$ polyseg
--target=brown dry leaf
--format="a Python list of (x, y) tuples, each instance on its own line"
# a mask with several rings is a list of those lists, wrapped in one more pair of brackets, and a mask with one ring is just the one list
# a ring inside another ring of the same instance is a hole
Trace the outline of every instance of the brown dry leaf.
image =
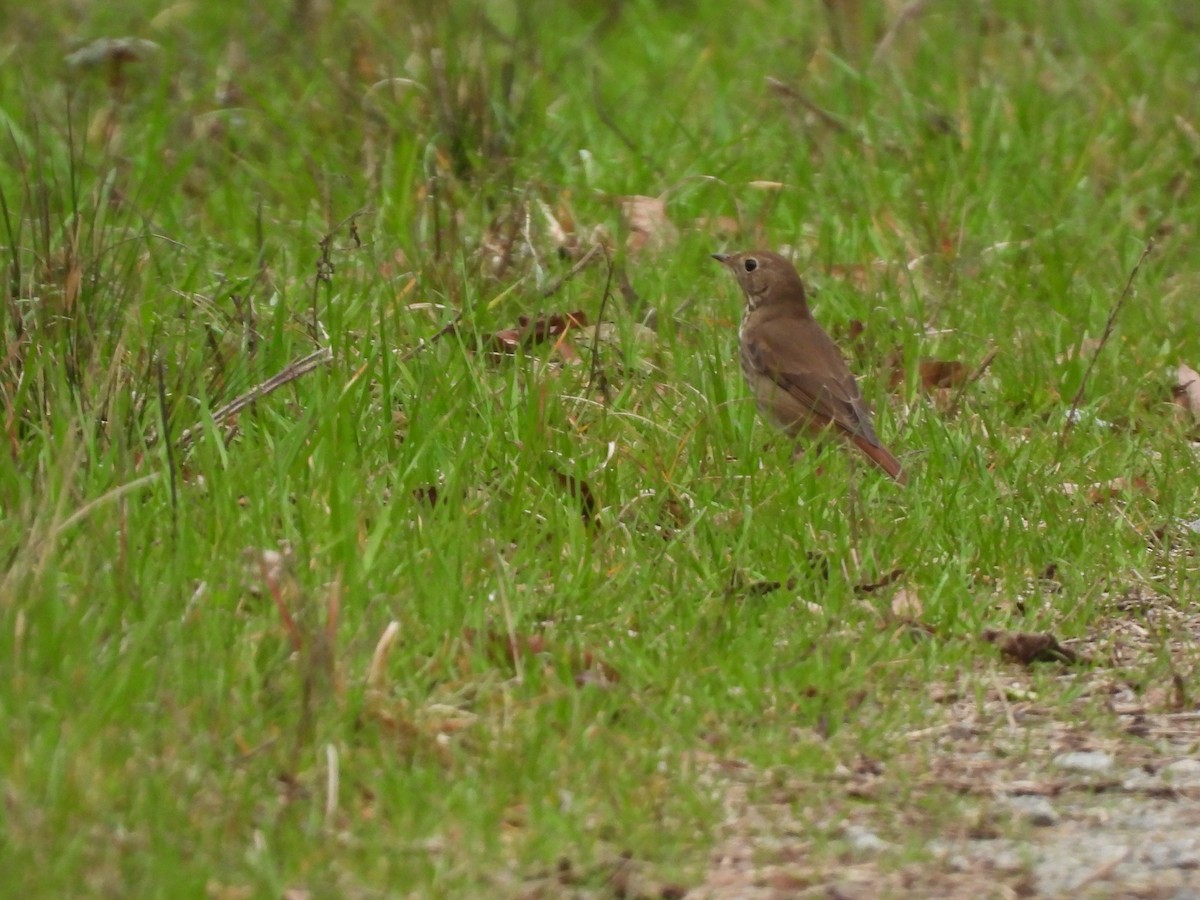
[(897, 567), (886, 573), (876, 581), (860, 583), (854, 586), (855, 593), (871, 593), (895, 582), (904, 575), (905, 570), (901, 567)]
[(143, 60), (159, 51), (159, 45), (151, 41), (139, 38), (127, 37), (118, 38), (99, 38), (67, 56), (64, 61), (70, 68), (89, 69), (107, 66), (111, 69), (118, 69), (125, 64)]
[(1147, 480), (1143, 477), (1129, 477), (1119, 476), (1108, 481), (1091, 485), (1088, 490), (1088, 500), (1094, 504), (1099, 504), (1109, 500), (1118, 498), (1129, 493), (1137, 493), (1149, 496), (1153, 493)]
[(918, 596), (915, 592), (902, 588), (892, 597), (891, 606), (892, 613), (899, 619), (906, 620), (918, 620), (923, 613), (923, 606)]
[(393, 620), (387, 626), (376, 644), (369, 667), (366, 679), (367, 687), (372, 690), (378, 690), (384, 687), (384, 682), (388, 657), (398, 635), (400, 627), (399, 622)]
[[(465, 628), (462, 632), (463, 644), (468, 648), (479, 646), (485, 650), (493, 663), (516, 666), (519, 660), (524, 661), (534, 657), (546, 657), (544, 670), (549, 674), (554, 668), (551, 650), (544, 634), (519, 635), (491, 629), (486, 632), (480, 632), (472, 628)], [(574, 651), (567, 656), (567, 664), (577, 687), (591, 686), (608, 687), (620, 681), (619, 672), (587, 649)]]
[(581, 254), (581, 244), (576, 229), (574, 217), (564, 195), (555, 211), (545, 202), (538, 199), (538, 207), (545, 221), (551, 242), (558, 253), (572, 259), (578, 258)]
[(849, 283), (858, 291), (866, 293), (880, 289), (881, 281), (887, 276), (889, 269), (889, 264), (878, 261), (865, 263), (833, 264), (828, 267), (828, 276)]
[(1058, 355), (1057, 361), (1060, 365), (1074, 360), (1078, 358), (1093, 354), (1100, 349), (1101, 343), (1100, 338), (1086, 338), (1081, 341), (1079, 345), (1070, 347), (1064, 352)]
[(1069, 665), (1088, 664), (1089, 660), (1067, 647), (1063, 647), (1051, 633), (1024, 633), (987, 629), (982, 634), (983, 639), (997, 647), (1003, 657), (1026, 666), (1039, 662), (1056, 662)]
[(1189, 412), (1196, 423), (1200, 424), (1200, 374), (1182, 362), (1178, 367), (1177, 374), (1178, 383), (1172, 390), (1174, 402)]
[(579, 500), (581, 518), (586, 526), (596, 525), (594, 517), (598, 504), (595, 496), (588, 482), (552, 468), (551, 473), (560, 486), (571, 495)]
[(580, 310), (564, 314), (555, 314), (531, 319), (526, 316), (519, 316), (517, 326), (481, 336), (479, 342), (480, 349), (490, 349), (494, 354), (515, 353), (518, 348), (527, 348), (544, 343), (552, 339), (556, 340), (556, 348), (567, 361), (577, 360), (578, 356), (566, 341), (566, 336), (572, 328), (584, 328), (587, 324), (587, 315)]
[(633, 195), (620, 198), (622, 217), (630, 232), (627, 242), (628, 249), (635, 253), (647, 248), (658, 249), (675, 242), (677, 236), (677, 230), (667, 217), (665, 199), (640, 195)]
[(727, 216), (719, 216), (711, 217), (703, 216), (695, 219), (695, 225), (698, 230), (721, 237), (736, 237), (740, 232), (740, 224), (737, 219)]
[(964, 362), (953, 360), (944, 360), (926, 359), (919, 362), (919, 376), (922, 387), (927, 391), (955, 387), (965, 382), (970, 374), (970, 369)]

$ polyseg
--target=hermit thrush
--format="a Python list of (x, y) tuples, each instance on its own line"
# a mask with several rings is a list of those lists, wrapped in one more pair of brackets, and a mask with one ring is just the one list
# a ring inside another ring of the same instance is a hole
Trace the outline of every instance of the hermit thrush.
[(739, 332), (741, 364), (745, 377), (762, 415), (794, 437), (803, 434), (813, 436), (830, 429), (848, 440), (899, 483), (906, 480), (900, 463), (881, 443), (874, 430), (870, 413), (855, 379), (834, 342), (810, 314), (803, 284), (791, 261), (771, 251), (748, 251), (732, 254), (714, 254), (714, 258), (731, 269), (745, 295), (746, 305)]

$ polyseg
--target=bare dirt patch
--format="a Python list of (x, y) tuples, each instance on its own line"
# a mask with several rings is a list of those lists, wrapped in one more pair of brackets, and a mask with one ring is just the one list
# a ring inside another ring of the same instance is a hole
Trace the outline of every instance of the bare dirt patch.
[(808, 897), (1113, 897), (1168, 898), (1200, 897), (1200, 718), (1191, 683), (1200, 644), (1200, 615), (1161, 596), (1135, 591), (1113, 601), (1113, 614), (1088, 640), (1065, 643), (1091, 666), (1003, 664), (932, 692), (928, 726), (903, 736), (908, 749), (885, 761), (860, 758), (841, 768), (832, 784), (805, 784), (778, 772), (759, 772), (734, 761), (709, 760), (708, 776), (723, 792), (725, 820), (706, 876), (686, 896), (714, 900)]

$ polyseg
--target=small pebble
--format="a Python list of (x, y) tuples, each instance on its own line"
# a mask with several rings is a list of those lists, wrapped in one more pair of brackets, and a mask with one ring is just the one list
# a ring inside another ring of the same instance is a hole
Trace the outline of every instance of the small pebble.
[(1151, 773), (1140, 767), (1128, 771), (1122, 782), (1122, 790), (1130, 792), (1147, 792), (1161, 790), (1164, 786), (1160, 775)]
[(1075, 751), (1062, 754), (1054, 758), (1053, 765), (1059, 768), (1081, 772), (1098, 774), (1106, 772), (1112, 768), (1115, 761), (1111, 755), (1102, 751)]
[(890, 843), (884, 840), (867, 828), (858, 825), (848, 824), (842, 830), (843, 836), (850, 844), (853, 849), (860, 852), (881, 852), (891, 847)]
[(1056, 825), (1059, 819), (1058, 813), (1045, 797), (1037, 796), (1016, 796), (1008, 798), (1008, 805), (1020, 819), (1036, 827), (1046, 827)]
[(1200, 784), (1200, 760), (1192, 758), (1184, 758), (1171, 763), (1163, 767), (1161, 773), (1164, 779), (1171, 785), (1176, 787), (1184, 785), (1190, 786)]

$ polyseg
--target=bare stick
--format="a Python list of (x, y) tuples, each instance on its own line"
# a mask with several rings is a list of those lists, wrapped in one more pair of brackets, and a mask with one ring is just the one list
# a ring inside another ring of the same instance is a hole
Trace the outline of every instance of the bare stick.
[(887, 54), (901, 29), (911, 20), (920, 15), (929, 0), (911, 0), (899, 13), (886, 33), (876, 47), (871, 62), (872, 66), (878, 65)]
[(598, 242), (588, 250), (586, 254), (577, 261), (568, 272), (554, 281), (542, 291), (541, 296), (544, 299), (554, 295), (571, 279), (590, 263), (597, 253), (603, 251), (607, 257), (607, 250)]
[(178, 494), (177, 487), (177, 472), (173, 449), (169, 432), (169, 422), (164, 371), (164, 367), (161, 358), (156, 361), (160, 419), (170, 479), (170, 488), (172, 508), (172, 534), (177, 535)]
[(795, 101), (815, 115), (824, 123), (835, 131), (848, 133), (853, 130), (843, 119), (821, 107), (798, 88), (773, 77), (768, 76), (765, 80), (769, 88), (777, 94)]
[(1060, 449), (1078, 413), (1078, 409), (1084, 395), (1088, 381), (1100, 355), (1113, 333), (1118, 315), (1131, 291), (1134, 282), (1142, 265), (1154, 246), (1154, 238), (1149, 237), (1138, 260), (1130, 272), (1125, 286), (1110, 310), (1106, 324), (1098, 345), (1093, 353), (1077, 391), (1074, 396), (1060, 436)]
[[(597, 316), (593, 337), (591, 366), (585, 395), (590, 395), (592, 387), (599, 368), (599, 333), (608, 300), (611, 294), (610, 288), (613, 276), (614, 266), (606, 248), (603, 248), (608, 267), (607, 276), (601, 303)], [(602, 384), (606, 402), (609, 400), (607, 379), (603, 379)], [(602, 247), (601, 243), (596, 245), (592, 248)]]
[(401, 362), (406, 362), (412, 359), (419, 353), (429, 346), (435, 343), (443, 337), (456, 331), (463, 314), (459, 311), (450, 322), (428, 339), (424, 339), (418, 342), (416, 346), (405, 352), (401, 358)]
[(593, 103), (599, 118), (628, 149), (643, 160), (648, 162), (637, 145), (628, 137), (611, 117), (601, 101), (599, 85), (599, 72), (593, 69), (592, 76), (592, 95)]
[[(333, 359), (333, 352), (328, 348), (324, 348), (290, 363), (280, 372), (241, 395), (212, 414), (213, 421), (219, 425), (261, 398), (312, 371)], [(178, 447), (183, 450), (199, 437), (203, 430), (203, 423), (199, 423), (181, 432), (178, 441)]]
[(959, 386), (953, 396), (947, 411), (948, 418), (956, 414), (967, 389), (981, 378), (999, 353), (999, 348), (992, 347), (975, 369)]

